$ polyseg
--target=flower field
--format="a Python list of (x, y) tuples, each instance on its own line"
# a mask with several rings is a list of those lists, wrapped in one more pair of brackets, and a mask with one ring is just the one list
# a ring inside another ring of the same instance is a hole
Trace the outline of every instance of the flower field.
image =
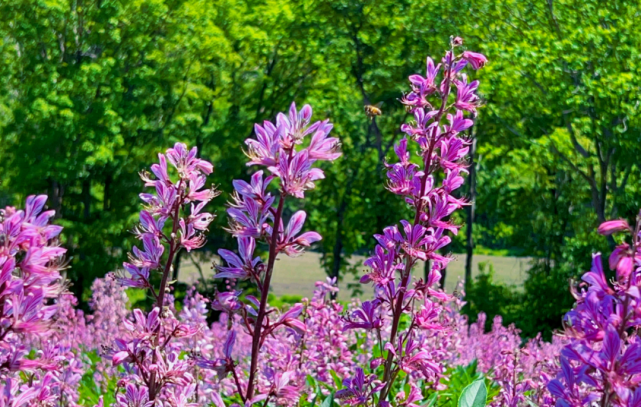
[[(462, 286), (450, 293), (440, 288), (441, 273), (452, 259), (446, 248), (462, 226), (453, 221), (453, 214), (470, 203), (458, 191), (465, 181), (472, 130), (477, 117), (479, 80), (469, 81), (466, 72), (484, 68), (486, 56), (464, 49), (462, 38), (452, 37), (449, 49), (438, 63), (428, 56), (424, 75), (410, 75), (410, 87), (401, 100), (412, 120), (399, 127), (404, 136), (394, 146), (395, 160), (384, 164), (388, 191), (405, 203), (413, 216), (398, 221), (373, 235), (376, 241), (359, 282), (373, 288), (374, 296), (366, 301), (336, 302), (336, 280), (318, 281), (313, 292), (298, 303), (275, 308), (268, 302), (278, 256), (298, 256), (323, 237), (304, 228), (308, 213), (300, 208), (304, 199), (324, 177), (324, 167), (341, 158), (340, 140), (332, 135), (331, 119), (312, 122), (312, 107), (291, 105), (290, 110), (256, 126), (244, 146), (251, 174), (250, 180), (232, 180), (235, 192), (227, 207), (228, 231), (237, 243), (237, 250), (220, 249), (215, 275), (217, 290), (211, 298), (191, 288), (180, 302), (175, 299), (171, 270), (179, 252), (200, 249), (214, 217), (206, 205), (220, 194), (207, 180), (215, 165), (199, 157), (198, 150), (179, 142), (158, 156), (158, 161), (140, 173), (144, 186), (139, 222), (132, 230), (138, 239), (122, 269), (92, 282), (90, 312), (81, 312), (63, 277), (66, 251), (57, 240), (63, 228), (51, 222), (55, 211), (45, 209), (47, 195), (31, 195), (21, 209), (5, 207), (0, 221), (0, 407), (49, 406), (187, 407), (192, 406), (446, 406), (598, 406), (641, 407), (641, 344), (636, 332), (641, 322), (641, 227), (619, 219), (601, 223), (599, 234), (618, 238), (605, 270), (601, 254), (594, 254), (592, 269), (570, 285), (576, 304), (551, 342), (522, 339), (514, 326), (504, 326), (498, 316), (487, 333), (483, 314), (472, 324), (460, 313), (466, 297)], [(142, 293), (149, 304), (130, 307), (127, 292)], [(413, 272), (417, 263), (430, 261), (426, 278)]]

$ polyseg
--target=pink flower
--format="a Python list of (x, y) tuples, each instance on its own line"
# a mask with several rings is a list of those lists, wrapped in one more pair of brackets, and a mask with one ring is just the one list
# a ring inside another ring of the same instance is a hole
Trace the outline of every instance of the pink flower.
[(627, 221), (620, 219), (622, 220), (615, 220), (607, 221), (603, 223), (599, 226), (597, 231), (599, 234), (607, 236), (616, 233), (631, 230), (629, 225), (628, 225)]
[(463, 76), (461, 80), (454, 81), (454, 84), (457, 88), (457, 95), (456, 102), (454, 106), (459, 109), (465, 110), (476, 114), (476, 108), (478, 104), (479, 99), (475, 92), (478, 88), (479, 82), (476, 80), (468, 84), (467, 81), (467, 77)]
[(307, 147), (309, 159), (314, 160), (332, 161), (340, 157), (341, 154), (338, 150), (340, 144), (338, 138), (327, 137), (333, 126), (327, 119), (326, 121), (321, 122), (312, 137), (309, 147)]
[(323, 171), (318, 168), (311, 168), (312, 162), (309, 158), (307, 150), (303, 150), (290, 159), (284, 155), (281, 155), (278, 166), (270, 167), (270, 171), (275, 175), (281, 178), (282, 186), (282, 190), (287, 194), (299, 198), (304, 198), (304, 191), (315, 188), (314, 181), (325, 178)]
[(462, 57), (472, 65), (473, 69), (477, 70), (483, 67), (487, 62), (487, 58), (483, 55), (482, 54), (469, 51), (464, 51), (462, 55)]
[(282, 251), (286, 253), (289, 256), (296, 256), (302, 253), (302, 247), (309, 247), (311, 244), (321, 240), (321, 236), (316, 232), (308, 232), (298, 235), (302, 228), (306, 218), (306, 213), (303, 211), (297, 211), (291, 218), (279, 243)]

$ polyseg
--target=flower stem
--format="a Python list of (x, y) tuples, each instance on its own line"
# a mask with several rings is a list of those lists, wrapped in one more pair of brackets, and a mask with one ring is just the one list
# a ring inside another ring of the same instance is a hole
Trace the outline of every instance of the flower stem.
[(247, 392), (244, 400), (252, 400), (255, 388), (254, 384), (257, 367), (260, 345), (262, 334), (262, 326), (264, 318), (266, 314), (266, 309), (270, 283), (277, 252), (278, 237), (284, 204), (285, 196), (281, 191), (278, 207), (275, 213), (269, 253), (268, 263), (264, 280), (262, 284), (260, 305), (254, 327), (252, 341), (252, 350)]
[[(404, 295), (408, 285), (412, 267), (416, 261), (410, 256), (406, 256), (405, 267), (403, 271), (396, 304), (392, 307), (393, 317), (389, 343), (395, 346), (395, 343), (403, 307)], [(416, 211), (413, 226), (419, 224), (423, 206), (423, 197), (425, 193), (427, 182), (432, 172), (432, 156), (437, 140), (431, 140), (428, 151), (424, 159), (424, 173), (421, 182), (421, 188), (418, 201), (415, 204)], [(378, 406), (381, 406), (386, 399), (393, 383), (392, 372), (393, 353), (388, 351), (387, 359), (385, 363), (383, 381), (385, 385), (380, 394)], [(445, 79), (445, 85), (441, 101), (441, 106), (437, 114), (434, 118), (434, 123), (439, 123), (446, 110), (445, 109), (450, 92), (453, 60), (447, 68), (447, 73)]]
[[(178, 229), (179, 221), (180, 209), (185, 197), (181, 195), (177, 201), (172, 218), (173, 221), (169, 252), (163, 273), (157, 297), (156, 306), (160, 311), (160, 317), (162, 320), (164, 297), (168, 279), (175, 256), (180, 248), (180, 244), (176, 242), (175, 236)], [(152, 372), (148, 385), (149, 389), (149, 397), (150, 401), (155, 399), (161, 388), (156, 388), (155, 380), (156, 378), (156, 372)], [(159, 323), (154, 340), (154, 346), (157, 347), (160, 341), (160, 334), (161, 324)], [(153, 364), (157, 363), (157, 355), (155, 351), (153, 354)], [(180, 192), (180, 187), (182, 182), (182, 178), (178, 184), (178, 189)]]

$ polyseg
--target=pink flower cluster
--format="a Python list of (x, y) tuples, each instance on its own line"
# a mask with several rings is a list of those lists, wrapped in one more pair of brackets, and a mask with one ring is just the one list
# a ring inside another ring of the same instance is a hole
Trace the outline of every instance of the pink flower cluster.
[(564, 318), (565, 334), (569, 341), (568, 345), (562, 350), (561, 363), (562, 370), (557, 379), (551, 381), (548, 387), (550, 391), (558, 399), (557, 406), (582, 406), (597, 402), (601, 405), (624, 407), (641, 406), (641, 344), (637, 333), (641, 325), (641, 213), (637, 218), (637, 225), (633, 228), (624, 220), (607, 221), (599, 226), (598, 233), (605, 235), (625, 233), (629, 238), (629, 242), (624, 241), (614, 249), (609, 258), (609, 268), (614, 271), (614, 277), (610, 282), (606, 278), (600, 253), (593, 255), (592, 270), (582, 275), (583, 284), (573, 291), (577, 305)]
[[(104, 353), (112, 357), (113, 366), (124, 365), (125, 371), (119, 385), (126, 390), (117, 397), (120, 406), (153, 405), (157, 399), (168, 400), (175, 404), (180, 401), (184, 407), (195, 391), (195, 379), (190, 373), (193, 363), (180, 358), (180, 346), (174, 344), (175, 340), (192, 336), (198, 331), (198, 327), (180, 322), (174, 316), (168, 281), (175, 256), (181, 248), (188, 251), (201, 247), (205, 242), (204, 233), (213, 219), (213, 215), (204, 211), (206, 204), (218, 194), (213, 188), (205, 188), (206, 178), (213, 170), (212, 164), (197, 157), (198, 152), (196, 148), (189, 150), (183, 143), (176, 143), (174, 147), (159, 155), (159, 163), (150, 166), (154, 176), (146, 172), (140, 173), (146, 187), (154, 187), (155, 193), (143, 193), (139, 196), (146, 206), (140, 213), (140, 224), (134, 231), (143, 244), (143, 248), (134, 247), (129, 262), (122, 264), (129, 276), (118, 276), (122, 286), (146, 289), (155, 300), (155, 307), (148, 314), (137, 308), (130, 317), (121, 321), (128, 333), (115, 339), (115, 346)], [(151, 276), (152, 270), (160, 273), (160, 283), (156, 291)]]
[[(46, 403), (56, 400), (64, 400), (72, 405), (77, 398), (76, 386), (79, 380), (80, 364), (71, 351), (70, 344), (74, 343), (73, 331), (68, 333), (68, 340), (62, 341), (56, 340), (58, 325), (74, 325), (77, 316), (72, 300), (64, 294), (65, 290), (60, 273), (64, 266), (63, 257), (66, 250), (58, 246), (57, 237), (63, 228), (49, 224), (55, 211), (43, 211), (47, 196), (28, 196), (24, 211), (9, 206), (0, 212), (0, 406), (17, 406), (29, 403), (33, 405)], [(22, 386), (22, 379), (25, 375), (29, 377), (29, 386)], [(31, 354), (32, 349), (40, 349), (35, 355)]]
[(469, 325), (463, 320), (456, 333), (449, 339), (458, 342), (452, 355), (454, 359), (449, 363), (465, 365), (476, 360), (481, 371), (496, 384), (500, 387), (499, 393), (490, 405), (496, 407), (515, 407), (532, 404), (539, 406), (555, 406), (554, 401), (546, 387), (549, 382), (559, 371), (558, 356), (566, 341), (556, 335), (551, 343), (543, 342), (539, 336), (524, 343), (517, 329), (512, 325), (504, 327), (500, 316), (495, 316), (490, 333), (483, 332), (486, 319), (485, 314), (480, 314), (476, 323)]
[[(299, 111), (293, 103), (288, 114), (278, 113), (275, 124), (269, 121), (255, 125), (256, 139), (247, 139), (249, 165), (265, 166), (270, 175), (266, 177), (261, 169), (252, 175), (250, 183), (240, 180), (233, 181), (235, 192), (228, 211), (230, 222), (229, 231), (238, 241), (239, 255), (223, 248), (218, 253), (227, 265), (220, 265), (215, 278), (230, 279), (235, 282), (247, 280), (258, 289), (259, 298), (250, 295), (240, 298), (242, 291), (235, 290), (218, 293), (214, 306), (225, 313), (231, 322), (222, 357), (215, 360), (202, 359), (200, 366), (218, 370), (222, 376), (229, 374), (233, 377), (236, 394), (245, 405), (275, 401), (288, 404), (297, 402), (305, 377), (300, 374), (302, 362), (301, 356), (288, 351), (291, 346), (301, 342), (307, 333), (305, 325), (300, 319), (305, 308), (303, 304), (297, 304), (280, 314), (266, 303), (276, 258), (280, 253), (294, 257), (322, 237), (316, 232), (301, 232), (306, 218), (304, 210), (295, 212), (285, 226), (283, 219), (284, 202), (288, 197), (304, 198), (304, 192), (315, 187), (314, 182), (324, 178), (323, 170), (312, 165), (319, 161), (332, 161), (339, 157), (338, 140), (328, 136), (333, 126), (328, 120), (311, 123), (312, 108), (307, 104)], [(244, 334), (251, 336), (249, 369), (239, 369), (240, 360), (232, 354), (238, 338)], [(273, 343), (281, 349), (277, 353), (265, 354), (261, 351), (279, 331), (289, 332), (287, 338)], [(269, 253), (266, 264), (254, 252), (259, 241), (266, 244)], [(278, 179), (277, 196), (268, 191), (268, 185)], [(271, 360), (270, 355), (280, 355), (286, 359)], [(311, 136), (307, 147), (301, 148), (307, 136)]]

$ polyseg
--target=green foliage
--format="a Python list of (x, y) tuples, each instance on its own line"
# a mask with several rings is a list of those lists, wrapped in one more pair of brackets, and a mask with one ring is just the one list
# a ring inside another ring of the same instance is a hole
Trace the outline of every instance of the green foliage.
[(554, 331), (561, 328), (561, 322), (565, 313), (570, 310), (574, 303), (574, 299), (569, 290), (572, 279), (577, 280), (577, 273), (568, 270), (567, 265), (563, 265), (549, 269), (542, 265), (536, 265), (528, 271), (528, 277), (525, 283), (525, 291), (522, 297), (522, 305), (519, 309), (515, 322), (521, 331), (523, 337), (530, 338), (536, 336), (539, 332), (543, 335), (543, 339), (549, 341)]
[(284, 295), (277, 297), (274, 294), (270, 293), (268, 299), (270, 306), (276, 307), (281, 309), (286, 306), (290, 306), (295, 304), (301, 302), (303, 296), (293, 295)]
[(479, 379), (468, 385), (462, 392), (458, 402), (458, 407), (485, 407), (487, 400), (487, 390), (483, 379)]
[(321, 403), (321, 407), (332, 407), (334, 403), (334, 393), (332, 393)]
[(566, 263), (553, 267), (549, 267), (543, 262), (534, 263), (528, 271), (526, 279), (522, 288), (507, 285), (495, 281), (493, 267), (482, 262), (479, 266), (479, 273), (466, 292), (466, 304), (461, 311), (468, 316), (470, 322), (476, 322), (479, 312), (484, 312), (487, 316), (485, 323), (485, 330), (490, 331), (495, 316), (500, 315), (505, 325), (514, 324), (521, 330), (521, 335), (525, 338), (531, 338), (541, 333), (544, 339), (550, 341), (553, 331), (560, 329), (563, 316), (573, 305), (574, 299), (570, 294), (569, 289), (571, 282), (579, 278), (580, 273), (570, 270)]
[[(468, 396), (479, 394), (479, 398), (485, 402), (490, 403), (499, 393), (500, 387), (491, 381), (480, 372), (477, 371), (478, 366), (476, 360), (466, 366), (457, 366), (452, 368), (448, 368), (441, 380), (441, 384), (445, 385), (445, 389), (437, 391), (433, 390), (429, 390), (427, 395), (428, 401), (427, 406), (432, 407), (444, 407), (475, 406), (477, 404), (464, 404), (468, 401)], [(483, 389), (483, 394), (479, 393), (481, 388)], [(470, 399), (475, 401), (475, 396)]]
[(497, 315), (501, 315), (506, 325), (519, 321), (522, 308), (523, 292), (518, 290), (513, 286), (508, 286), (500, 282), (494, 281), (494, 269), (492, 263), (484, 262), (479, 262), (479, 272), (472, 283), (468, 286), (465, 299), (466, 303), (462, 310), (464, 314), (468, 316), (470, 322), (475, 322), (479, 313), (484, 312), (487, 316), (485, 327), (486, 331), (491, 329), (493, 319)]
[[(85, 362), (85, 369), (78, 388), (79, 394), (79, 399), (84, 406), (93, 406), (97, 404), (101, 395), (105, 405), (110, 405), (115, 402), (115, 395), (117, 391), (117, 377), (102, 374), (97, 368), (97, 364), (102, 358), (94, 351), (83, 353), (83, 359)], [(96, 381), (97, 375), (101, 376), (101, 384)]]

